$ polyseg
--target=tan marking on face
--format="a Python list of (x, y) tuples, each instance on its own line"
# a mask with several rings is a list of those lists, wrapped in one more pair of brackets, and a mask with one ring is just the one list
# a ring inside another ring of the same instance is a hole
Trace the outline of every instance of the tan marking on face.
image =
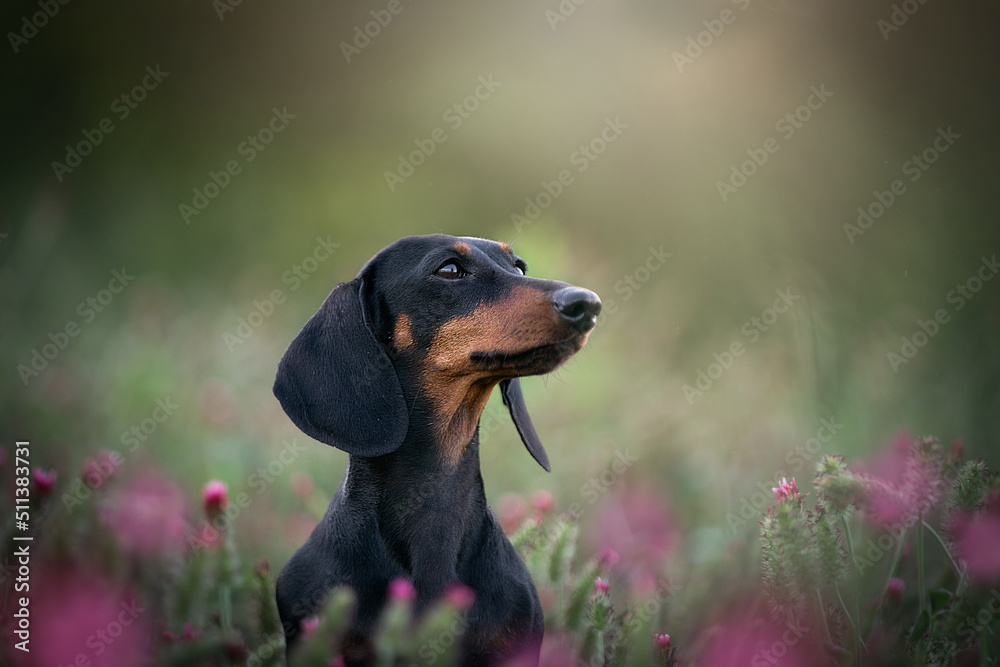
[(457, 242), (451, 247), (454, 251), (463, 256), (467, 256), (471, 254), (471, 249), (469, 245), (464, 242)]
[(502, 250), (507, 253), (512, 254), (513, 254), (512, 248), (507, 244), (499, 241), (499, 245)]
[(397, 317), (394, 328), (393, 337), (393, 346), (398, 350), (403, 350), (408, 348), (413, 345), (411, 320), (408, 314), (402, 313)]
[(445, 323), (432, 340), (424, 365), (424, 383), (421, 391), (433, 405), (442, 457), (448, 463), (456, 466), (470, 440), (492, 389), (501, 380), (496, 371), (484, 371), (471, 363), (470, 355), (475, 352), (522, 352), (541, 345), (559, 342), (567, 338), (567, 330), (560, 321), (547, 295), (536, 289), (520, 286), (514, 288), (506, 299), (495, 303), (479, 305), (472, 313)]
[(507, 298), (498, 302), (480, 305), (470, 314), (449, 321), (440, 327), (429, 348), (428, 359), (432, 367), (447, 374), (461, 375), (471, 370), (469, 355), (474, 352), (520, 352), (536, 346), (557, 342), (566, 338), (567, 333), (547, 295), (539, 290), (524, 286), (519, 286), (512, 289)]

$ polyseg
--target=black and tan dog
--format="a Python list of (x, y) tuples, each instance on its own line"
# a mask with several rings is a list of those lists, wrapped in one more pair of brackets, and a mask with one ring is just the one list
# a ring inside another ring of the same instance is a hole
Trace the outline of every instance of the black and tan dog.
[(523, 442), (539, 464), (549, 471), (549, 462), (526, 410), (518, 377), (551, 372), (584, 346), (602, 305), (595, 293), (560, 282), (527, 277), (525, 264), (506, 244), (475, 238), (430, 235), (404, 238), (384, 248), (364, 266), (354, 280), (338, 285), (290, 345), (280, 362), (273, 391), (291, 420), (309, 436), (349, 453), (348, 470), (322, 521), (284, 567), (277, 583), (277, 600), (289, 647), (292, 651), (303, 619), (317, 612), (327, 592), (336, 585), (348, 585), (357, 593), (358, 605), (351, 633), (341, 648), (348, 665), (369, 665), (374, 659), (370, 640), (391, 580), (401, 576), (414, 582), (418, 612), (435, 601), (449, 585), (460, 581), (476, 593), (462, 642), (463, 665), (490, 665), (523, 653), (536, 662), (543, 631), (543, 617), (537, 593), (526, 567), (502, 531), (486, 499), (479, 464), (478, 421), (490, 393), (497, 384)]

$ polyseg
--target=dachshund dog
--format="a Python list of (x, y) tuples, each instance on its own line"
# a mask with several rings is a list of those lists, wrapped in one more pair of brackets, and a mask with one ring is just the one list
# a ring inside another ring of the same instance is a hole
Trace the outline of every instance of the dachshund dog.
[(476, 593), (461, 640), (461, 665), (497, 665), (516, 655), (536, 665), (544, 626), (537, 592), (526, 566), (504, 534), (486, 499), (479, 461), (479, 417), (496, 384), (528, 453), (548, 472), (550, 463), (527, 412), (518, 377), (550, 373), (583, 347), (602, 307), (596, 293), (556, 281), (527, 277), (525, 263), (505, 244), (477, 238), (434, 235), (405, 237), (385, 247), (365, 264), (354, 280), (337, 286), (292, 342), (280, 361), (273, 390), (285, 412), (304, 434), (349, 453), (347, 472), (323, 519), (285, 565), (277, 581), (277, 600), (289, 651), (294, 649), (302, 620), (318, 612), (330, 588), (346, 584), (358, 595), (355, 616), (340, 650), (348, 666), (374, 663), (373, 635), (392, 579), (406, 578), (415, 585), (417, 614), (434, 603), (449, 586), (459, 582)]

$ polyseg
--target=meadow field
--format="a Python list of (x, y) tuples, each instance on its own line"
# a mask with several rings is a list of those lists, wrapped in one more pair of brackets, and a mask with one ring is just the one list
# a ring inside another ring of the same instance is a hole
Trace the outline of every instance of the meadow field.
[[(980, 3), (918, 0), (837, 3), (817, 0), (419, 2), (408, 0), (268, 5), (244, 0), (90, 6), (39, 0), (5, 4), (0, 189), (0, 435), (4, 500), (0, 661), (14, 665), (284, 664), (283, 637), (274, 609), (273, 578), (324, 513), (343, 476), (348, 456), (299, 432), (270, 391), (281, 353), (330, 292), (384, 246), (405, 235), (436, 233), (484, 237), (512, 244), (532, 275), (581, 285), (601, 295), (604, 309), (586, 347), (554, 374), (522, 379), (527, 404), (553, 467), (548, 474), (526, 452), (496, 391), (480, 419), (481, 463), (488, 499), (534, 575), (547, 616), (544, 665), (989, 665), (1000, 657), (1000, 481), (1000, 280), (997, 177), (997, 7)], [(400, 582), (380, 640), (385, 664), (449, 664), (471, 600), (458, 594), (416, 621)], [(313, 623), (300, 664), (337, 664), (333, 641), (351, 612), (351, 591), (339, 591)]]

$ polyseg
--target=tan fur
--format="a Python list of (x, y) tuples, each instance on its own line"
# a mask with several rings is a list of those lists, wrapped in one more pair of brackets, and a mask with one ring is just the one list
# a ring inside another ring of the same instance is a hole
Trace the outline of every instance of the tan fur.
[(471, 253), (471, 249), (469, 245), (464, 242), (457, 242), (451, 247), (454, 251), (463, 256), (467, 256)]
[(393, 346), (398, 350), (404, 350), (413, 345), (411, 321), (408, 314), (402, 313), (397, 317), (394, 328), (393, 337)]
[(479, 370), (469, 362), (473, 352), (520, 352), (556, 341), (564, 335), (555, 311), (544, 293), (527, 287), (516, 287), (505, 301), (481, 305), (468, 315), (451, 320), (441, 327), (431, 343), (425, 363), (425, 379), (422, 390), (435, 406), (442, 456), (447, 463), (457, 464), (471, 438), (490, 393), (499, 380), (495, 374)]

